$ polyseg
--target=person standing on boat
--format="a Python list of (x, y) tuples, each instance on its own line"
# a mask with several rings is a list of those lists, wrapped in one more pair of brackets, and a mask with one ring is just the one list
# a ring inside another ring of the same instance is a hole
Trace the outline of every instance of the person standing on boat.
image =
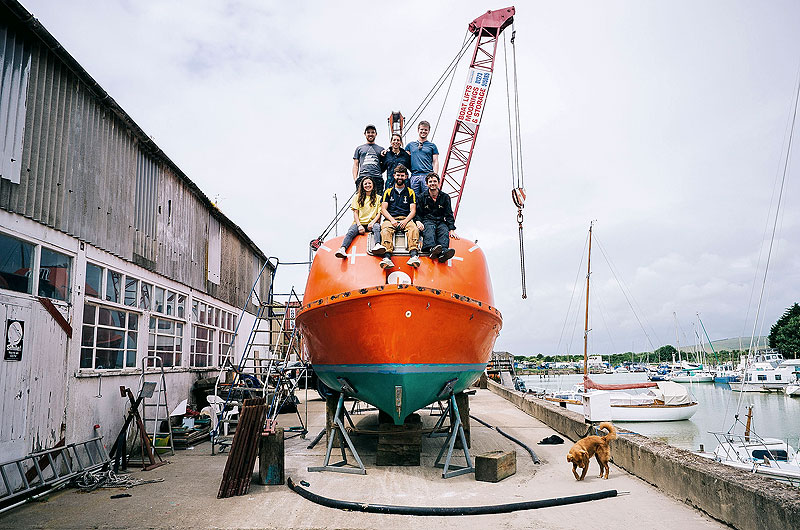
[(454, 218), (449, 195), (441, 192), (439, 176), (434, 172), (427, 174), (426, 183), (428, 189), (417, 198), (417, 226), (423, 233), (423, 253), (429, 252), (432, 260), (437, 258), (440, 263), (445, 263), (455, 255), (455, 249), (449, 247), (449, 238), (458, 239), (455, 229)]
[(410, 154), (406, 150), (402, 148), (402, 136), (398, 133), (393, 133), (391, 139), (391, 145), (389, 149), (381, 153), (383, 157), (383, 167), (386, 171), (386, 189), (392, 188), (394, 181), (394, 171), (397, 166), (401, 164), (407, 168), (411, 167), (411, 159)]
[(380, 244), (381, 232), (380, 233), (381, 199), (375, 188), (372, 177), (365, 177), (361, 181), (358, 193), (353, 199), (350, 207), (354, 217), (354, 224), (350, 226), (343, 240), (342, 245), (336, 252), (335, 256), (343, 259), (347, 257), (347, 250), (356, 236), (360, 234), (365, 234), (367, 230), (372, 231), (375, 244), (372, 249), (372, 254), (380, 256), (386, 252), (386, 248)]
[(383, 169), (381, 160), (382, 158), (381, 153), (385, 149), (375, 143), (377, 132), (374, 125), (368, 124), (365, 128), (364, 134), (366, 138), (367, 142), (357, 147), (354, 153), (352, 173), (356, 186), (356, 190), (360, 189), (361, 180), (367, 177), (371, 177), (375, 185), (377, 193), (381, 195), (384, 189), (384, 183), (382, 175)]
[(411, 163), (411, 177), (409, 185), (419, 197), (427, 188), (425, 180), (430, 172), (439, 173), (438, 150), (435, 144), (427, 140), (428, 135), (430, 131), (430, 123), (424, 120), (419, 122), (418, 129), (419, 140), (407, 143), (406, 150), (410, 153)]
[(394, 186), (386, 190), (383, 195), (381, 210), (384, 220), (381, 225), (381, 242), (386, 251), (384, 257), (379, 264), (382, 269), (391, 268), (395, 266), (391, 259), (391, 255), (394, 249), (393, 242), (395, 232), (399, 230), (405, 231), (408, 250), (411, 256), (407, 264), (415, 268), (420, 266), (421, 262), (418, 256), (419, 240), (418, 228), (413, 219), (416, 214), (416, 197), (414, 191), (405, 185), (408, 174), (407, 168), (401, 164), (396, 167), (394, 173)]

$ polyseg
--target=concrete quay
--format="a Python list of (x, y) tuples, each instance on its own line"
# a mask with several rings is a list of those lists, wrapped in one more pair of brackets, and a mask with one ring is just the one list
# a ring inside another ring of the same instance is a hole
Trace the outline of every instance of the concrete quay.
[[(703, 511), (716, 519), (742, 530), (795, 529), (800, 528), (800, 489), (750, 473), (729, 467), (686, 451), (634, 433), (622, 433), (612, 444), (612, 459), (616, 465), (653, 485), (663, 492)], [(573, 439), (582, 435), (586, 429), (583, 416), (569, 411), (552, 403), (506, 388), (490, 380), (488, 384), (491, 391), (503, 397), (531, 416), (540, 420), (562, 434)]]
[[(521, 395), (498, 395), (504, 389), (494, 387), (490, 390), (479, 390), (470, 400), (471, 414), (530, 445), (542, 460), (542, 465), (534, 465), (525, 451), (495, 431), (472, 421), (471, 430), (473, 455), (495, 450), (517, 450), (517, 474), (497, 483), (477, 482), (472, 474), (442, 480), (441, 471), (432, 466), (444, 438), (424, 439), (421, 467), (375, 467), (376, 436), (355, 435), (355, 444), (367, 468), (367, 476), (308, 472), (306, 467), (321, 465), (325, 453), (324, 439), (312, 450), (307, 449), (308, 439), (292, 438), (286, 440), (286, 477), (309, 483), (308, 490), (326, 497), (360, 502), (412, 506), (473, 506), (509, 503), (598, 492), (612, 489), (628, 493), (602, 500), (497, 515), (429, 517), (348, 512), (313, 504), (284, 486), (252, 485), (248, 495), (226, 499), (216, 498), (227, 456), (211, 454), (208, 442), (169, 457), (170, 464), (148, 472), (134, 471), (136, 479), (164, 478), (165, 482), (143, 485), (124, 491), (132, 497), (110, 499), (121, 490), (105, 489), (85, 494), (71, 488), (51, 495), (46, 501), (28, 504), (0, 516), (0, 529), (61, 528), (396, 528), (412, 529), (449, 528), (619, 529), (713, 529), (729, 527), (665, 491), (612, 464), (609, 480), (599, 480), (596, 461), (584, 481), (577, 483), (565, 458), (571, 442), (560, 445), (535, 445), (562, 428), (561, 435), (573, 436), (573, 423), (559, 423), (556, 430), (512, 404), (525, 406)], [(310, 392), (308, 401), (310, 438), (325, 426), (325, 403)], [(369, 412), (352, 417), (360, 429), (376, 428), (377, 412)], [(614, 442), (615, 459), (626, 460), (628, 452), (623, 442)], [(421, 410), (424, 426), (432, 427), (437, 418)], [(282, 426), (296, 425), (295, 415), (281, 416)]]

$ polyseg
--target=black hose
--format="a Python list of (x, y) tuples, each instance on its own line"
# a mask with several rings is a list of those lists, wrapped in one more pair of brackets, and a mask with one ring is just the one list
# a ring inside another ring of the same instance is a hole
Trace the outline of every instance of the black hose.
[(320, 432), (312, 441), (307, 447), (307, 449), (313, 449), (315, 446), (326, 432), (326, 431), (324, 427)]
[(542, 464), (539, 458), (533, 450), (527, 445), (521, 441), (503, 431), (498, 427), (494, 427), (473, 415), (470, 413), (469, 417), (477, 421), (488, 428), (496, 430), (498, 433), (524, 448), (528, 452), (531, 457), (534, 464)]
[(524, 448), (528, 452), (532, 459), (535, 464), (541, 464), (540, 460), (534, 451), (527, 445), (521, 441), (503, 431), (498, 427), (496, 427), (496, 431), (505, 437)]
[(449, 507), (405, 506), (362, 503), (332, 499), (315, 494), (298, 485), (289, 477), (286, 482), (290, 489), (310, 501), (323, 506), (344, 510), (371, 513), (424, 516), (454, 516), (495, 514), (573, 504), (613, 497), (617, 496), (617, 490), (607, 490), (595, 493), (496, 505)]

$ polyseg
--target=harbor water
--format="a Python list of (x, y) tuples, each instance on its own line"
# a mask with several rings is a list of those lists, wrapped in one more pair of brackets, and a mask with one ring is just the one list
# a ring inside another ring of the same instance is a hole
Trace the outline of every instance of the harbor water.
[[(620, 423), (621, 427), (680, 448), (695, 451), (703, 444), (706, 451), (713, 451), (719, 442), (710, 432), (727, 432), (736, 423), (735, 416), (738, 412), (740, 422), (733, 431), (742, 435), (748, 406), (753, 405), (752, 430), (761, 437), (782, 439), (796, 449), (800, 446), (800, 397), (789, 397), (782, 393), (743, 393), (732, 391), (728, 384), (702, 383), (684, 384), (699, 404), (698, 410), (691, 419), (671, 422), (648, 422)], [(583, 375), (544, 376), (528, 375), (523, 377), (528, 389), (569, 390), (575, 385), (582, 382)], [(591, 374), (592, 380), (601, 384), (647, 382), (645, 373), (623, 373), (619, 374)], [(647, 390), (628, 390), (632, 393), (645, 392)]]

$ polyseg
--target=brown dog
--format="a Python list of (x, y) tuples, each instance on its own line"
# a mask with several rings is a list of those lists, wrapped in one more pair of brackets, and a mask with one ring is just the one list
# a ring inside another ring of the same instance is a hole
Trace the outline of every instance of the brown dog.
[[(595, 457), (600, 467), (600, 478), (608, 479), (610, 454), (609, 441), (617, 438), (616, 430), (612, 424), (607, 422), (603, 422), (596, 426), (600, 429), (605, 429), (609, 432), (604, 436), (588, 436), (577, 441), (570, 450), (567, 456), (567, 461), (573, 464), (572, 471), (577, 481), (583, 480), (586, 476), (591, 458)], [(579, 476), (576, 471), (578, 467), (582, 468), (582, 474)]]

